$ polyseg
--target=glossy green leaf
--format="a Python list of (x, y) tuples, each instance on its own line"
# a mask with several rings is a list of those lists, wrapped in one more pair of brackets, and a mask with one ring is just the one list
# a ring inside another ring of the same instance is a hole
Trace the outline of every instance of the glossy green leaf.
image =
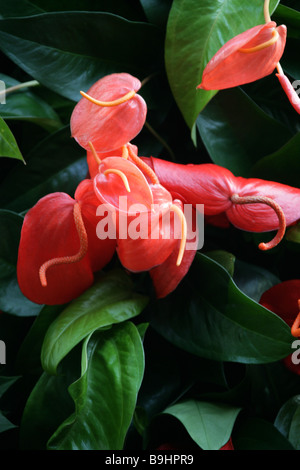
[[(215, 91), (195, 90), (201, 81), (203, 71), (205, 66), (215, 53), (230, 39), (240, 33), (256, 25), (264, 23), (263, 6), (261, 0), (254, 0), (250, 2), (241, 2), (237, 0), (223, 0), (216, 2), (212, 0), (174, 0), (172, 6), (168, 20), (165, 51), (166, 68), (171, 88), (178, 106), (181, 111), (188, 126), (192, 129), (199, 113), (216, 93)], [(275, 0), (270, 2), (272, 12), (279, 2)]]
[(218, 450), (228, 442), (236, 419), (241, 409), (237, 407), (233, 407), (225, 404), (193, 400), (187, 400), (175, 404), (167, 408), (163, 413), (170, 414), (179, 420), (183, 425), (191, 437), (199, 446), (202, 450)]
[(145, 372), (142, 385), (138, 397), (138, 407), (136, 411), (136, 419), (139, 425), (149, 423), (156, 414), (160, 413), (171, 403), (175, 403), (199, 381), (207, 383), (211, 383), (215, 384), (219, 387), (226, 387), (222, 363), (200, 358), (181, 350), (173, 345), (158, 334), (150, 327), (147, 332), (144, 342), (145, 358)]
[[(15, 138), (5, 121), (0, 117), (0, 157), (7, 157), (16, 159), (24, 161), (23, 157), (20, 150)], [(0, 105), (0, 106), (4, 106), (4, 104)]]
[(281, 4), (277, 8), (274, 18), (279, 24), (285, 24), (287, 27), (287, 35), (288, 39), (293, 38), (300, 39), (299, 27), (300, 25), (300, 12)]
[(298, 395), (289, 399), (280, 409), (276, 417), (274, 424), (277, 429), (288, 439), (296, 450), (300, 450), (300, 396)]
[(163, 36), (160, 30), (152, 24), (128, 21), (116, 15), (99, 12), (60, 12), (58, 13), (46, 13), (23, 18), (15, 18), (0, 20), (0, 49), (13, 61), (27, 73), (42, 84), (60, 94), (75, 101), (79, 101), (81, 89), (85, 91), (102, 76), (116, 72), (127, 72), (137, 76), (142, 79), (162, 67), (162, 52)]
[(277, 316), (255, 302), (244, 294), (238, 288), (226, 270), (216, 262), (202, 254), (198, 254), (187, 276), (180, 287), (166, 299), (161, 300), (153, 312), (151, 324), (162, 335), (178, 347), (197, 355), (216, 360), (231, 361), (245, 363), (259, 363), (272, 362), (287, 356), (290, 352), (292, 338), (287, 324)]
[(282, 147), (292, 136), (291, 131), (285, 126), (269, 116), (257, 105), (239, 88), (220, 91), (208, 104), (199, 115), (197, 119), (197, 128), (212, 160), (216, 164), (227, 168), (239, 176), (249, 177), (250, 170), (259, 159)]
[(61, 360), (65, 357), (72, 348), (88, 335), (97, 329), (109, 327), (115, 323), (119, 323), (134, 317), (140, 313), (147, 304), (147, 298), (133, 292), (133, 286), (128, 276), (122, 271), (112, 271), (98, 278), (94, 285), (67, 306), (60, 315), (56, 318), (47, 331), (42, 347), (41, 356), (42, 365), (45, 371), (52, 374), (56, 373), (57, 366)]
[(41, 350), (44, 338), (47, 331), (51, 324), (62, 310), (64, 309), (64, 305), (59, 305), (51, 306), (45, 305), (41, 310), (35, 319), (32, 325), (19, 348), (16, 360), (16, 366), (18, 371), (23, 374), (29, 373), (32, 374), (36, 373), (38, 375), (43, 372), (41, 362)]
[(144, 359), (143, 348), (140, 336), (136, 327), (131, 322), (125, 322), (105, 331), (97, 331), (91, 337), (87, 338), (83, 346), (82, 357), (82, 373), (80, 379), (69, 387), (69, 391), (75, 403), (75, 411), (57, 430), (48, 442), (48, 448), (54, 450), (121, 450), (135, 409), (137, 394), (142, 380), (144, 369)]
[(30, 390), (30, 392), (25, 404), (20, 425), (20, 448), (23, 450), (46, 450), (47, 442), (51, 436), (60, 425), (74, 410), (74, 403), (68, 391), (68, 387), (80, 377), (81, 348), (77, 348), (72, 351), (70, 355), (63, 360), (59, 366), (59, 374), (55, 376), (43, 372)]
[(235, 268), (236, 257), (231, 253), (227, 252), (223, 250), (214, 250), (212, 251), (206, 252), (206, 256), (207, 256), (215, 261), (225, 268), (231, 277), (233, 276)]
[(170, 8), (172, 4), (172, 0), (139, 0), (150, 23), (156, 24), (162, 27), (164, 26), (167, 20)]
[(236, 260), (235, 265), (235, 271), (233, 277), (233, 279), (239, 289), (245, 294), (257, 302), (259, 302), (262, 294), (269, 289), (274, 285), (279, 283), (282, 281), (271, 272), (266, 269), (256, 265), (238, 260)]
[(23, 222), (23, 218), (19, 215), (11, 211), (4, 210), (0, 210), (0, 231), (1, 235), (0, 242), (0, 310), (9, 313), (20, 316), (34, 316), (38, 314), (42, 307), (28, 300), (21, 292), (17, 281), (16, 268), (18, 251), (21, 229)]

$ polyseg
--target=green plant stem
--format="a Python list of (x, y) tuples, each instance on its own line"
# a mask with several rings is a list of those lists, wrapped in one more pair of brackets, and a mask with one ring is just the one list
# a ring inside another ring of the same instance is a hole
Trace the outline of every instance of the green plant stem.
[(39, 82), (35, 80), (31, 80), (33, 81), (30, 81), (18, 84), (1, 91), (0, 94), (0, 98), (2, 95), (6, 95), (8, 93), (20, 90), (24, 88), (32, 87), (35, 86), (39, 85)]

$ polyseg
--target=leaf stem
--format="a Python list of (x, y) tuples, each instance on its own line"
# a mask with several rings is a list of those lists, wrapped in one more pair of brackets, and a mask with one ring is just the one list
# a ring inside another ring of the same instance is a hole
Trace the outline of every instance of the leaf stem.
[(29, 81), (12, 86), (6, 89), (0, 91), (0, 97), (9, 93), (20, 90), (24, 88), (31, 87), (39, 85), (39, 82), (35, 80), (31, 80), (33, 81)]

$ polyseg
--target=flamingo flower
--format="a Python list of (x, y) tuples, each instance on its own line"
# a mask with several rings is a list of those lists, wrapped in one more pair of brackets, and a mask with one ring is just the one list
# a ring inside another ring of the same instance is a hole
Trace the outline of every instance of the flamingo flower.
[(252, 178), (235, 177), (230, 170), (214, 164), (185, 165), (154, 158), (144, 158), (144, 162), (148, 164), (155, 172), (164, 187), (171, 193), (174, 198), (178, 198), (184, 202), (195, 205), (200, 203), (204, 205), (205, 215), (214, 216), (225, 214), (227, 218), (233, 225), (242, 230), (254, 232), (278, 231), (274, 239), (267, 243), (260, 243), (259, 248), (263, 250), (267, 250), (277, 245), (284, 236), (286, 226), (291, 225), (300, 219), (300, 189), (275, 182)]
[[(291, 328), (291, 334), (296, 337), (300, 337), (300, 279), (291, 279), (293, 280), (288, 280), (275, 285), (263, 293), (260, 299), (260, 304), (280, 316)], [(291, 370), (299, 375), (300, 375), (300, 366), (297, 364), (293, 364), (292, 359), (292, 355), (290, 355), (284, 359), (285, 366)]]
[(24, 219), (19, 247), (17, 269), (18, 283), (23, 294), (32, 301), (41, 304), (64, 304), (77, 297), (92, 284), (94, 279), (93, 272), (103, 268), (111, 259), (115, 251), (116, 241), (111, 239), (99, 240), (96, 235), (95, 226), (99, 221), (99, 217), (96, 218), (96, 209), (98, 202), (93, 190), (92, 180), (83, 180), (77, 188), (74, 199), (64, 193), (59, 192), (50, 194), (40, 199), (34, 207), (28, 211)]
[(72, 137), (74, 137), (78, 144), (89, 151), (89, 142), (92, 141), (96, 152), (109, 152), (113, 150), (118, 149), (131, 140), (140, 132), (145, 122), (147, 110), (146, 104), (144, 100), (137, 92), (141, 87), (141, 83), (137, 78), (125, 73), (118, 73), (104, 76), (90, 88), (87, 93), (81, 92), (82, 98), (75, 107), (72, 114), (70, 124)]
[(214, 55), (205, 67), (202, 77), (202, 81), (197, 88), (208, 90), (219, 90), (234, 87), (255, 81), (264, 77), (272, 73), (276, 67), (284, 51), (286, 40), (287, 31), (286, 26), (282, 25), (278, 26), (273, 21), (269, 21), (265, 24), (256, 26), (236, 36), (223, 45), (219, 51)]
[[(125, 268), (132, 272), (149, 271), (158, 297), (164, 297), (174, 289), (186, 273), (195, 255), (196, 249), (186, 250), (186, 241), (191, 233), (191, 229), (187, 223), (183, 210), (182, 201), (172, 198), (171, 194), (161, 185), (154, 171), (135, 154), (133, 147), (129, 146), (128, 158), (116, 156), (107, 156), (100, 162), (94, 181), (95, 193), (105, 209), (109, 208), (113, 215), (110, 219), (115, 221), (118, 257)], [(94, 150), (95, 158), (99, 157)]]
[(201, 83), (197, 87), (198, 89), (209, 90), (219, 90), (231, 88), (253, 82), (269, 75), (277, 68), (278, 73), (276, 75), (293, 108), (300, 114), (300, 99), (298, 94), (286, 75), (285, 74), (279, 62), (283, 54), (286, 42), (287, 33), (287, 29), (285, 25), (278, 26), (272, 21), (267, 11), (269, 2), (265, 1), (265, 11), (266, 24), (256, 26), (236, 36), (223, 45), (210, 60), (207, 64), (203, 72)]

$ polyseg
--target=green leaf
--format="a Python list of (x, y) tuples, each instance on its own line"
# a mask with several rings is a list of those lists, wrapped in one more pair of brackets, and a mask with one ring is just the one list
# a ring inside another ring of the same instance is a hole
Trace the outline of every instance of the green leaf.
[(292, 133), (285, 126), (269, 116), (257, 105), (239, 88), (220, 91), (197, 117), (197, 128), (212, 160), (216, 164), (225, 167), (240, 176), (248, 177), (251, 169), (258, 160), (281, 147), (292, 137)]
[(2, 413), (0, 410), (0, 433), (1, 433), (8, 430), (16, 427), (16, 425), (15, 425), (8, 420)]
[(16, 159), (21, 160), (25, 163), (22, 155), (15, 138), (5, 121), (0, 117), (0, 157), (7, 157)]
[(145, 423), (145, 418), (149, 422), (156, 414), (160, 413), (171, 403), (175, 403), (196, 384), (200, 381), (206, 383), (211, 383), (216, 384), (219, 388), (226, 387), (223, 368), (223, 364), (218, 362), (200, 358), (177, 348), (150, 327), (147, 332), (144, 342), (145, 360), (145, 372), (137, 403), (139, 407), (136, 411), (136, 419), (139, 424)]
[(74, 403), (68, 391), (68, 387), (80, 377), (80, 370), (81, 348), (75, 348), (70, 355), (65, 358), (59, 366), (59, 374), (55, 376), (43, 372), (38, 379), (32, 388), (25, 404), (20, 425), (20, 448), (23, 450), (46, 450), (47, 441), (64, 420), (74, 411)]
[(153, 310), (150, 324), (167, 339), (178, 347), (196, 355), (220, 361), (229, 361), (245, 363), (264, 363), (276, 361), (290, 354), (292, 339), (288, 325), (279, 317), (258, 304), (240, 291), (226, 270), (216, 262), (202, 254), (198, 254), (188, 274), (179, 287), (166, 299), (160, 300)]
[(19, 378), (19, 376), (0, 376), (0, 399), (4, 394)]
[(300, 132), (299, 132), (294, 136), (281, 148), (275, 152), (268, 155), (258, 161), (253, 167), (251, 172), (255, 177), (278, 182), (296, 187), (300, 187), (299, 178), (298, 176), (300, 171), (299, 152), (300, 136)]
[(298, 224), (289, 228), (286, 233), (286, 240), (296, 243), (300, 243), (300, 223), (298, 223)]
[(296, 450), (300, 450), (300, 396), (298, 395), (289, 399), (280, 409), (276, 417), (274, 424), (277, 429), (288, 439)]
[(46, 332), (59, 313), (64, 309), (64, 305), (59, 305), (51, 306), (45, 305), (41, 310), (35, 319), (23, 342), (19, 346), (16, 362), (16, 367), (23, 375), (27, 373), (40, 375), (42, 371), (41, 358), (41, 349)]
[(235, 265), (235, 271), (233, 277), (233, 279), (239, 289), (245, 294), (249, 297), (257, 302), (259, 302), (262, 294), (276, 284), (280, 284), (281, 280), (271, 272), (264, 268), (248, 263), (244, 262), (240, 260), (236, 260)]
[(231, 253), (227, 252), (223, 250), (212, 250), (214, 251), (206, 252), (206, 256), (207, 256), (215, 261), (225, 268), (227, 272), (228, 272), (230, 276), (233, 276), (235, 267), (235, 263), (236, 259), (234, 255)]
[(162, 47), (163, 43), (163, 35), (159, 28), (147, 23), (129, 21), (111, 13), (91, 12), (70, 12), (48, 13), (22, 18), (13, 18), (0, 20), (0, 48), (7, 56), (28, 74), (52, 90), (74, 101), (78, 101), (80, 97), (80, 89), (85, 91), (102, 76), (116, 72), (127, 72), (138, 76), (142, 79), (163, 67)]
[(237, 416), (241, 408), (231, 406), (219, 403), (213, 403), (191, 399), (178, 403), (167, 408), (164, 413), (172, 415), (182, 423), (191, 437), (199, 446), (202, 450), (218, 450), (228, 442)]
[(277, 429), (273, 424), (266, 420), (255, 417), (246, 419), (235, 431), (234, 436), (234, 446), (235, 450), (295, 450), (289, 442)]
[(65, 0), (11, 0), (8, 2), (5, 0), (0, 0), (0, 11), (2, 16), (6, 18), (11, 17), (15, 17), (28, 16), (36, 14), (48, 12), (69, 11), (105, 11), (134, 20), (144, 19), (143, 12), (138, 0), (132, 0), (128, 3), (123, 0), (97, 0), (97, 2), (87, 0)]
[(23, 222), (23, 218), (19, 215), (11, 211), (4, 210), (0, 210), (0, 231), (1, 235), (0, 242), (0, 310), (9, 313), (20, 316), (34, 316), (38, 314), (42, 307), (28, 300), (22, 293), (18, 284), (16, 272), (17, 256), (21, 230)]
[(95, 332), (91, 337), (87, 338), (83, 346), (82, 357), (82, 373), (80, 379), (69, 387), (69, 391), (75, 403), (75, 413), (66, 420), (51, 437), (48, 443), (48, 448), (54, 450), (121, 450), (130, 424), (132, 420), (137, 396), (142, 380), (144, 368), (144, 358), (142, 342), (137, 328), (131, 322), (126, 322), (114, 326), (109, 330)]
[[(263, 6), (261, 0), (254, 0), (250, 2), (241, 2), (237, 0), (223, 0), (216, 2), (212, 0), (174, 0), (171, 9), (167, 26), (165, 53), (166, 68), (171, 88), (178, 106), (188, 126), (192, 129), (199, 113), (216, 93), (215, 91), (196, 90), (196, 86), (200, 84), (204, 68), (213, 55), (230, 39), (242, 32), (256, 25), (264, 23)], [(271, 0), (270, 4), (272, 12), (279, 2)]]
[(0, 113), (1, 117), (7, 120), (17, 119), (20, 120), (27, 120), (35, 123), (49, 130), (58, 129), (61, 125), (60, 119), (54, 110), (43, 100), (30, 91), (30, 88), (23, 88), (10, 92), (7, 91), (11, 87), (19, 86), (24, 84), (4, 74), (0, 74), (0, 78), (5, 84), (7, 90), (5, 104), (0, 107)]
[(164, 27), (167, 21), (170, 8), (172, 4), (172, 0), (140, 0), (145, 13), (149, 21), (150, 22), (159, 26)]
[(274, 17), (274, 21), (278, 21), (278, 24), (285, 24), (287, 27), (287, 35), (288, 39), (293, 38), (300, 39), (299, 27), (300, 25), (300, 12), (297, 11), (284, 5), (278, 5), (275, 16)]
[(136, 294), (132, 291), (133, 286), (128, 276), (122, 271), (112, 271), (104, 275), (90, 288), (80, 296), (69, 304), (50, 326), (47, 332), (42, 346), (41, 359), (44, 370), (51, 374), (55, 374), (58, 364), (67, 354), (70, 350), (89, 334), (99, 328), (106, 328), (116, 323), (122, 322), (134, 317), (140, 313), (146, 305), (147, 301), (146, 297)]
[(69, 194), (73, 197), (75, 190), (80, 181), (86, 177), (87, 171), (86, 157), (82, 148), (78, 146), (74, 140), (70, 138), (70, 130), (68, 126), (52, 134), (38, 144), (27, 154), (26, 159), (27, 163), (26, 167), (20, 166), (13, 168), (2, 183), (0, 187), (0, 198), (4, 207), (11, 210), (21, 212), (29, 209), (42, 197), (52, 192), (61, 191)]
[(44, 12), (39, 8), (31, 2), (27, 0), (11, 0), (8, 2), (5, 0), (0, 0), (0, 18), (14, 17), (23, 16), (27, 16), (36, 14)]

